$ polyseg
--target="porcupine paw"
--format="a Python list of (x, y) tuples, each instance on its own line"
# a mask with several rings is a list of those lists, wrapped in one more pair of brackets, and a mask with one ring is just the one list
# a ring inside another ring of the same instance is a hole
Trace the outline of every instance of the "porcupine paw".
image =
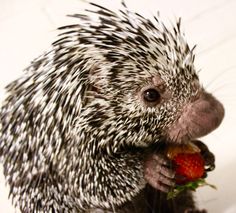
[(144, 176), (147, 182), (154, 188), (164, 192), (168, 192), (172, 189), (175, 184), (175, 174), (174, 170), (170, 169), (172, 168), (170, 160), (159, 154), (151, 154), (146, 160), (144, 164)]
[(203, 210), (195, 209), (194, 209), (190, 208), (192, 209), (187, 209), (183, 212), (186, 213), (207, 213), (207, 212), (204, 208)]
[(205, 161), (206, 171), (210, 171), (214, 170), (215, 166), (215, 157), (213, 153), (209, 151), (208, 147), (202, 142), (197, 140), (196, 139), (195, 143), (200, 149), (201, 150), (201, 154), (203, 157)]
[(205, 161), (206, 171), (211, 171), (215, 169), (215, 158), (213, 153), (212, 153), (208, 150), (204, 152), (202, 152), (202, 155)]

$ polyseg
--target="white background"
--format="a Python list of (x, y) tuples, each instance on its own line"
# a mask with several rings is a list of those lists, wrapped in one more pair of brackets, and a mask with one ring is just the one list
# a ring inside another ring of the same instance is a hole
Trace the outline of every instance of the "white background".
[[(208, 182), (217, 185), (218, 191), (206, 187), (198, 190), (196, 196), (196, 200), (200, 206), (208, 209), (210, 213), (236, 213), (236, 189), (235, 185), (236, 175), (236, 141), (234, 135), (236, 131), (236, 53), (236, 0), (157, 0), (126, 0), (127, 5), (132, 9), (138, 11), (142, 14), (147, 15), (154, 14), (159, 10), (162, 18), (167, 22), (174, 21), (180, 16), (182, 17), (183, 26), (187, 39), (191, 46), (197, 44), (196, 55), (196, 65), (197, 69), (201, 69), (200, 76), (203, 84), (209, 92), (211, 92), (224, 104), (226, 112), (226, 116), (220, 128), (203, 139), (204, 141), (216, 155), (216, 170), (209, 175)], [(73, 14), (79, 12), (84, 5), (83, 0), (0, 0), (0, 98), (3, 98), (3, 89), (6, 84), (20, 76), (24, 68), (28, 66), (29, 62), (48, 48), (51, 42), (55, 39), (56, 29), (59, 25), (69, 24), (74, 20), (64, 16), (67, 14)], [(4, 182), (2, 173), (0, 179), (0, 213), (7, 213), (15, 212), (7, 198), (8, 192)], [(95, 2), (105, 5), (110, 8), (116, 7), (120, 4), (118, 0), (98, 0)]]

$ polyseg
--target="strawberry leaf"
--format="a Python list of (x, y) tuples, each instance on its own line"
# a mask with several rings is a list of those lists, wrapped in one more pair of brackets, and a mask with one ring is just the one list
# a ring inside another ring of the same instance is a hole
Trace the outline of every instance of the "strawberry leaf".
[(196, 191), (197, 188), (200, 187), (204, 186), (208, 186), (212, 188), (217, 189), (216, 186), (213, 185), (208, 183), (203, 179), (198, 179), (198, 180), (186, 183), (187, 184), (181, 185), (176, 185), (174, 189), (173, 187), (173, 191), (172, 189), (167, 195), (167, 200), (172, 199), (174, 198), (182, 192), (187, 190)]

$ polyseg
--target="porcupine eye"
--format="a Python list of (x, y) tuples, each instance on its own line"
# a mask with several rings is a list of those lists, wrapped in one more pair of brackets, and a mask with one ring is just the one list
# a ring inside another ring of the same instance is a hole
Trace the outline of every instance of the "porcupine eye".
[(159, 92), (155, 89), (154, 88), (150, 88), (144, 91), (143, 92), (143, 100), (148, 104), (155, 105), (159, 103), (161, 98), (161, 96)]

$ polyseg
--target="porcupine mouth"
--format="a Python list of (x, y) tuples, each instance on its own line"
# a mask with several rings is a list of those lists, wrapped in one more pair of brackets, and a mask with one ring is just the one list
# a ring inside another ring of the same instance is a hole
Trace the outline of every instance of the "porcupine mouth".
[(200, 138), (207, 135), (216, 129), (221, 123), (223, 119), (224, 115), (224, 109), (223, 105), (210, 94), (202, 91), (197, 99), (185, 105), (178, 119), (172, 124), (168, 128), (165, 135), (168, 143), (168, 141), (173, 144), (188, 144), (192, 141), (198, 140)]
[(192, 135), (187, 133), (189, 132), (185, 131), (178, 131), (177, 134), (171, 134), (176, 130), (174, 130), (170, 133), (165, 135), (162, 140), (167, 146), (172, 145), (178, 146), (179, 145), (187, 145), (191, 143), (194, 143), (194, 141), (198, 140), (198, 142), (200, 137), (193, 137), (189, 136)]
[(203, 131), (201, 126), (199, 125), (193, 124), (189, 122), (189, 124), (182, 121), (181, 120), (183, 119), (179, 119), (176, 124), (172, 125), (167, 131), (165, 137), (165, 141), (169, 144), (183, 145), (184, 144), (186, 145), (192, 142), (205, 135), (206, 135), (206, 132)]

